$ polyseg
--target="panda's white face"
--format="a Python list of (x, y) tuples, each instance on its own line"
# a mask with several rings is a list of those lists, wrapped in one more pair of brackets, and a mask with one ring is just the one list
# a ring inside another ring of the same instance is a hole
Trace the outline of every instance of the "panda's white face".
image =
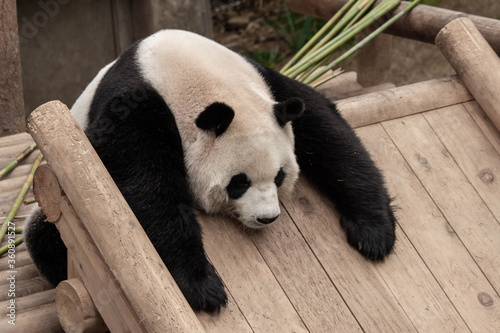
[(245, 225), (252, 228), (262, 227), (280, 214), (279, 197), (291, 192), (299, 171), (294, 152), (294, 141), (290, 121), (303, 111), (304, 103), (297, 99), (289, 103), (276, 103), (268, 86), (255, 68), (241, 56), (214, 42), (194, 34), (165, 29), (142, 41), (138, 47), (137, 62), (143, 76), (162, 97), (174, 115), (183, 146), (190, 189), (197, 204), (207, 213), (226, 213), (237, 218)]
[(221, 212), (234, 217), (250, 228), (261, 228), (274, 221), (280, 214), (280, 199), (290, 194), (298, 177), (299, 169), (294, 153), (293, 135), (289, 124), (282, 128), (272, 118), (276, 125), (244, 132), (231, 130), (231, 124), (228, 130), (217, 138), (212, 132), (200, 130), (196, 140), (186, 152), (186, 158), (190, 185), (197, 204), (205, 211), (209, 213), (217, 213)]

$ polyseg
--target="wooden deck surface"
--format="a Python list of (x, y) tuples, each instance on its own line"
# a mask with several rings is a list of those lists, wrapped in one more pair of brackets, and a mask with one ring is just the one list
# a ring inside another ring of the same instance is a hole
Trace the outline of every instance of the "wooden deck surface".
[[(282, 215), (272, 226), (259, 232), (246, 232), (234, 222), (217, 217), (199, 216), (203, 227), (206, 251), (224, 282), (229, 295), (229, 304), (219, 315), (197, 314), (207, 332), (500, 332), (500, 134), (485, 116), (476, 102), (471, 101), (355, 129), (383, 173), (398, 210), (397, 241), (394, 253), (383, 263), (373, 263), (366, 260), (347, 244), (334, 207), (303, 179), (299, 179), (293, 199), (283, 202)], [(26, 253), (25, 246), (21, 245), (16, 252), (17, 324), (23, 321), (38, 321), (39, 332), (57, 331), (57, 323), (48, 319), (55, 315), (53, 291), (39, 292), (50, 288), (38, 275)], [(0, 216), (6, 216), (37, 154), (33, 155), (5, 179), (0, 181)], [(32, 142), (28, 133), (0, 138), (0, 169)], [(6, 257), (0, 259), (0, 301), (8, 300), (7, 267)], [(6, 329), (5, 303), (0, 303), (0, 332)], [(31, 208), (21, 207), (18, 215), (25, 215)]]

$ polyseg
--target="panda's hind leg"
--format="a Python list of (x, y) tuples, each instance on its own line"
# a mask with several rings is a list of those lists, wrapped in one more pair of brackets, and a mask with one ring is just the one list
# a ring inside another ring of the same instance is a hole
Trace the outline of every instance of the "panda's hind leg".
[(23, 233), (27, 249), (36, 266), (39, 271), (49, 282), (55, 286), (60, 282), (67, 279), (67, 250), (60, 236), (59, 232), (54, 224), (49, 222), (45, 222), (46, 217), (38, 207), (35, 207), (29, 216), (26, 220)]

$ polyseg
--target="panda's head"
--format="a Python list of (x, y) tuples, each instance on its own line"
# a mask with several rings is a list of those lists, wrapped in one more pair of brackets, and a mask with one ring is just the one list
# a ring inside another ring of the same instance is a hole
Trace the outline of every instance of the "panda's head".
[[(264, 112), (242, 112), (227, 104), (218, 102), (210, 104), (196, 119), (197, 134), (195, 140), (186, 151), (186, 162), (190, 185), (197, 204), (208, 213), (224, 213), (236, 218), (249, 228), (261, 228), (276, 220), (281, 213), (279, 199), (291, 193), (298, 177), (299, 169), (294, 152), (294, 138), (290, 122), (301, 115), (304, 110), (304, 102), (296, 97), (285, 102), (277, 103), (271, 101), (257, 107), (271, 109)], [(236, 105), (237, 108), (251, 108), (256, 106)]]

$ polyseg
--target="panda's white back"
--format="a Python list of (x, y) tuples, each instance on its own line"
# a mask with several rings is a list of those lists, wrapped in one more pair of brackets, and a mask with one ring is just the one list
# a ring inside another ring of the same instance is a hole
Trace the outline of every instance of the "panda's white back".
[(269, 122), (274, 117), (272, 108), (274, 103), (271, 93), (264, 80), (250, 63), (237, 54), (210, 40), (193, 33), (177, 30), (162, 30), (142, 41), (137, 49), (137, 60), (143, 76), (158, 92), (164, 99), (174, 115), (181, 134), (183, 143), (187, 148), (196, 138), (196, 129), (194, 125), (196, 117), (210, 104), (223, 101), (235, 110), (235, 116), (230, 130), (237, 131), (243, 128), (258, 128)]

